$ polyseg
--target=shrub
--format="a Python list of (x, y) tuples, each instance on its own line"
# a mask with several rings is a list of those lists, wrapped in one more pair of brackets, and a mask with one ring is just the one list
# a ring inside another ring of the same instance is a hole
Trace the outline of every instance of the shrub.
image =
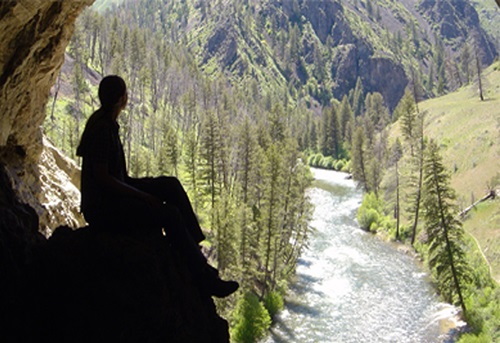
[(318, 154), (313, 155), (310, 165), (314, 167), (318, 167), (321, 166), (321, 163), (324, 157), (323, 156), (321, 153), (316, 153)]
[(321, 167), (325, 168), (326, 169), (330, 169), (330, 170), (334, 169), (335, 162), (336, 162), (334, 158), (332, 156), (328, 156), (328, 157), (323, 158), (321, 162)]
[(361, 228), (365, 230), (371, 231), (375, 231), (377, 229), (378, 225), (379, 216), (377, 211), (374, 209), (370, 208), (363, 210), (360, 209), (358, 213), (358, 222)]
[(274, 317), (278, 312), (284, 308), (284, 301), (282, 296), (277, 292), (273, 291), (265, 295), (264, 300), (264, 305), (268, 312), (271, 318), (275, 318)]
[(342, 159), (343, 160), (340, 160), (336, 161), (334, 169), (338, 171), (343, 171), (344, 167), (346, 166), (346, 161)]
[(235, 342), (242, 343), (252, 343), (257, 341), (265, 335), (271, 324), (271, 317), (266, 309), (255, 294), (249, 292), (238, 302), (234, 316), (236, 323), (232, 331), (232, 337)]
[(482, 333), (478, 335), (472, 334), (465, 334), (461, 336), (458, 342), (459, 343), (491, 343), (492, 341), (491, 337), (485, 333)]
[(313, 166), (314, 161), (315, 157), (315, 156), (313, 153), (311, 156), (310, 154), (308, 158), (307, 159), (307, 163), (309, 166)]
[(353, 172), (352, 171), (351, 164), (351, 160), (348, 160), (345, 164), (341, 171), (349, 173)]
[(358, 211), (357, 217), (358, 223), (362, 229), (367, 230), (375, 231), (379, 227), (384, 217), (383, 210), (383, 205), (374, 193), (369, 193), (364, 196), (361, 206)]

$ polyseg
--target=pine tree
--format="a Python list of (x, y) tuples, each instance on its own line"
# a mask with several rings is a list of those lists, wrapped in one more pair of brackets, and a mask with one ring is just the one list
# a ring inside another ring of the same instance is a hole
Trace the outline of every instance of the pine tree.
[[(214, 224), (212, 228), (216, 233), (215, 247), (217, 262), (217, 267), (222, 276), (226, 270), (231, 265), (231, 261), (237, 262), (237, 259), (231, 258), (237, 254), (236, 237), (236, 233), (237, 213), (236, 209), (237, 205), (236, 199), (229, 193), (223, 190), (214, 209)], [(233, 268), (236, 267), (236, 263), (233, 263)]]
[(370, 119), (372, 124), (376, 131), (380, 132), (384, 128), (385, 128), (389, 121), (389, 113), (387, 108), (385, 105), (383, 97), (380, 93), (377, 92), (373, 93), (368, 93), (365, 100), (365, 108), (366, 112), (365, 115)]
[(285, 125), (284, 121), (285, 115), (283, 107), (278, 103), (273, 106), (271, 111), (269, 115), (269, 130), (271, 138), (274, 142), (280, 142), (284, 140), (285, 134)]
[[(200, 150), (200, 155), (202, 163), (201, 166), (202, 169), (201, 174), (201, 180), (204, 186), (204, 193), (208, 195), (210, 200), (211, 208), (215, 207), (216, 200), (220, 192), (220, 184), (221, 182), (219, 172), (219, 149), (221, 144), (220, 141), (220, 130), (215, 115), (211, 112), (206, 115), (202, 128), (202, 136)], [(212, 225), (213, 223), (213, 218), (212, 219)]]
[(380, 185), (382, 181), (384, 171), (386, 167), (387, 153), (387, 131), (385, 130), (376, 135), (374, 139), (373, 143), (370, 147), (370, 151), (365, 158), (367, 167), (367, 177), (368, 189), (374, 193), (378, 197), (379, 195)]
[(238, 147), (238, 158), (240, 171), (239, 174), (239, 178), (242, 189), (242, 199), (245, 204), (249, 203), (250, 194), (249, 194), (252, 183), (252, 173), (256, 163), (255, 158), (257, 146), (256, 135), (248, 117), (247, 116), (240, 130), (239, 139), (237, 143)]
[(397, 107), (396, 111), (398, 115), (400, 122), (402, 134), (405, 141), (408, 145), (410, 149), (411, 156), (414, 156), (416, 147), (415, 146), (419, 137), (417, 134), (417, 121), (418, 115), (415, 104), (412, 92), (408, 88), (404, 94)]
[(355, 87), (353, 95), (353, 101), (352, 108), (355, 117), (362, 115), (364, 111), (363, 104), (365, 98), (364, 93), (363, 85), (360, 78), (358, 77)]
[(320, 149), (321, 153), (325, 156), (332, 156), (337, 159), (340, 152), (340, 136), (339, 123), (336, 109), (332, 105), (332, 107), (323, 109), (322, 120), (321, 132), (320, 141)]
[(172, 167), (173, 175), (177, 176), (179, 175), (178, 171), (181, 155), (178, 144), (178, 138), (176, 133), (173, 128), (169, 128), (166, 133), (164, 147), (166, 154), (168, 166), (169, 165)]
[(465, 83), (468, 85), (471, 79), (471, 72), (470, 68), (471, 60), (471, 55), (469, 45), (465, 43), (462, 48), (462, 50), (460, 56), (460, 62), (461, 70), (465, 78)]
[(370, 191), (369, 187), (367, 174), (365, 136), (364, 132), (361, 126), (357, 126), (354, 132), (352, 145), (351, 150), (352, 171), (353, 177), (362, 187), (366, 192)]
[(464, 250), (464, 231), (457, 217), (458, 210), (454, 204), (455, 194), (449, 183), (449, 176), (443, 164), (437, 144), (431, 140), (428, 145), (424, 163), (424, 195), (423, 204), (425, 209), (424, 214), (429, 252), (429, 264), (435, 274), (440, 292), (448, 302), (456, 302), (460, 305), (464, 314), (466, 314), (466, 308), (463, 296), (465, 284), (469, 279), (469, 273)]
[(416, 237), (422, 198), (423, 177), (424, 155), (426, 141), (424, 135), (424, 123), (425, 113), (421, 113), (417, 118), (416, 126), (414, 131), (418, 144), (415, 145), (414, 155), (410, 156), (410, 174), (409, 179), (410, 193), (408, 197), (408, 205), (409, 203), (408, 211), (412, 225), (412, 229), (411, 244), (414, 245)]
[(349, 124), (354, 122), (354, 114), (349, 103), (347, 96), (344, 96), (341, 103), (339, 111), (340, 113), (339, 118), (340, 116), (340, 136), (343, 142), (350, 141)]
[(329, 125), (331, 112), (326, 109), (328, 108), (323, 108), (322, 112), (321, 121), (319, 144), (319, 150), (324, 156), (328, 156), (331, 155), (330, 144), (329, 129)]
[(283, 183), (283, 161), (280, 152), (280, 147), (276, 144), (272, 144), (266, 152), (265, 179), (265, 194), (264, 201), (262, 205), (262, 227), (264, 235), (263, 240), (263, 267), (265, 273), (263, 283), (263, 291), (262, 295), (272, 288), (273, 283), (273, 272), (272, 267), (276, 252), (276, 243), (279, 238), (279, 230), (282, 213), (282, 203), (283, 199), (282, 195)]
[(399, 162), (403, 155), (403, 148), (398, 137), (391, 148), (391, 152), (390, 161), (395, 167), (396, 191), (396, 200), (395, 198), (396, 203), (394, 209), (394, 215), (396, 219), (396, 230), (395, 239), (399, 241), (400, 225), (400, 183), (399, 166)]
[(312, 147), (314, 151), (317, 151), (319, 142), (318, 141), (317, 127), (317, 123), (313, 118), (311, 121), (309, 136), (310, 138), (310, 143), (311, 149)]
[(184, 165), (185, 165), (188, 177), (188, 188), (191, 193), (191, 198), (193, 203), (193, 207), (196, 213), (199, 207), (198, 184), (198, 172), (199, 154), (198, 139), (196, 130), (194, 127), (186, 133), (186, 138), (184, 160)]

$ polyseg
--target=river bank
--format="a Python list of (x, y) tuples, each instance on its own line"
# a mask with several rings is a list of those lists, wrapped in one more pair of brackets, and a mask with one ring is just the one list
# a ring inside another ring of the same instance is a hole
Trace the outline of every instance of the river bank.
[[(468, 330), (467, 324), (462, 317), (460, 309), (448, 303), (443, 303), (443, 309), (437, 313), (435, 319), (439, 324), (439, 329), (440, 335), (444, 340), (444, 342), (449, 343), (456, 342), (460, 334)], [(368, 232), (373, 234), (373, 236), (391, 246), (400, 252), (409, 256), (414, 259), (414, 262), (420, 266), (426, 273), (428, 275), (429, 271), (420, 255), (410, 246), (389, 236), (387, 232), (378, 230), (376, 233)], [(427, 283), (432, 284), (432, 279), (427, 275)], [(436, 291), (436, 296), (439, 297), (439, 296)]]
[(308, 193), (314, 208), (309, 246), (304, 252), (298, 264), (296, 277), (286, 298), (286, 308), (277, 317), (266, 343), (279, 342), (322, 343), (343, 342), (347, 343), (376, 342), (412, 343), (417, 342), (449, 342), (443, 328), (450, 323), (445, 309), (450, 306), (439, 301), (422, 265), (415, 258), (392, 243), (388, 243), (360, 229), (355, 218), (363, 196), (352, 180), (346, 180), (343, 173), (321, 170), (313, 170), (316, 181)]

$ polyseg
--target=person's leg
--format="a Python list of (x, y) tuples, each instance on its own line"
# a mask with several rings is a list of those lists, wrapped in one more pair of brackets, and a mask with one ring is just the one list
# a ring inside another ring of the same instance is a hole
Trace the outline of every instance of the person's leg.
[(168, 203), (157, 209), (153, 209), (145, 202), (136, 198), (122, 197), (109, 202), (99, 213), (87, 213), (86, 218), (90, 224), (97, 226), (102, 230), (109, 231), (134, 237), (153, 238), (161, 235), (161, 229), (165, 229), (165, 234), (172, 245), (186, 260), (187, 265), (200, 289), (207, 294), (219, 297), (224, 297), (236, 291), (239, 285), (233, 281), (222, 281), (209, 265), (207, 260), (190, 234), (187, 230), (183, 217), (177, 207), (170, 206)]
[(165, 204), (163, 209), (159, 216), (164, 216), (163, 221), (171, 224), (163, 226), (167, 236), (171, 238), (173, 247), (184, 257), (196, 283), (201, 291), (208, 295), (220, 297), (225, 297), (235, 292), (240, 285), (234, 281), (225, 281), (219, 278), (218, 271), (209, 265), (207, 260), (190, 234), (187, 230), (183, 221), (184, 217), (180, 213), (178, 209)]
[(187, 228), (193, 239), (197, 244), (205, 239), (205, 237), (200, 227), (199, 223), (188, 196), (179, 180), (175, 177), (162, 176), (162, 177), (153, 178), (133, 179), (132, 182), (132, 186), (157, 197), (171, 206), (177, 207)]
[(91, 212), (84, 213), (85, 218), (89, 224), (101, 230), (115, 233), (135, 236), (140, 235), (150, 235), (153, 233), (160, 236), (161, 232), (162, 222), (155, 214), (149, 205), (140, 199), (131, 197), (121, 197), (107, 201), (104, 205)]

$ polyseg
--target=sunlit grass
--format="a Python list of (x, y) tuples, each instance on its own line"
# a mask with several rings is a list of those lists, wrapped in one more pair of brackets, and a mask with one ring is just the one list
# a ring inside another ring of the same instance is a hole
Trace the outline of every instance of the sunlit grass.
[[(437, 140), (441, 147), (441, 152), (445, 164), (451, 175), (451, 185), (457, 191), (458, 205), (463, 209), (487, 194), (491, 181), (500, 170), (500, 61), (483, 72), (483, 81), (485, 101), (479, 99), (477, 82), (444, 96), (419, 103), (420, 111), (426, 111), (425, 130), (425, 136)], [(498, 281), (500, 277), (500, 201), (496, 200), (479, 206), (476, 210), (471, 211), (464, 223), (465, 229), (477, 239), (493, 270), (493, 275)], [(391, 130), (391, 138), (402, 137), (397, 123)]]

